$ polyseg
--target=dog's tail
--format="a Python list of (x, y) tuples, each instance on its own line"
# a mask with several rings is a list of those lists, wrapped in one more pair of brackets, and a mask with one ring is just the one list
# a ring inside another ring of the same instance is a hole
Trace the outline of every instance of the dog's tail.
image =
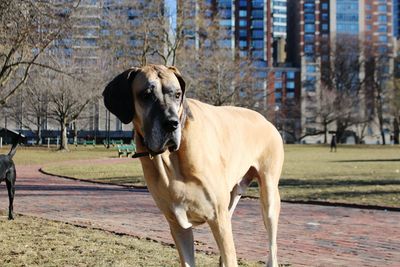
[(21, 134), (19, 134), (18, 137), (15, 138), (12, 145), (10, 152), (8, 154), (9, 157), (12, 158), (13, 158), (14, 154), (15, 155), (17, 147), (21, 139)]

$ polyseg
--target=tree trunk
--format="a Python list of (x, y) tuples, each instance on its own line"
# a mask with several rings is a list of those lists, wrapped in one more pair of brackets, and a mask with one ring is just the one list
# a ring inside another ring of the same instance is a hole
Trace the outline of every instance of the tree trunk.
[(36, 145), (41, 145), (42, 143), (42, 127), (41, 118), (39, 117), (37, 117), (37, 132)]
[(327, 131), (328, 133), (327, 124), (325, 120), (324, 123), (324, 144), (327, 144), (328, 143), (327, 138), (327, 133), (328, 135)]
[(339, 118), (337, 121), (337, 129), (336, 131), (337, 143), (342, 143), (342, 141), (345, 131), (347, 128), (347, 126), (345, 122), (342, 122)]
[(382, 140), (382, 145), (385, 145), (386, 143), (384, 129), (384, 123), (383, 118), (382, 111), (379, 107), (378, 109), (378, 114), (379, 128)]
[(60, 124), (61, 126), (61, 135), (60, 146), (59, 150), (64, 150), (69, 151), (68, 146), (67, 129), (67, 124), (64, 119), (64, 122)]
[(400, 131), (399, 120), (400, 118), (394, 118), (393, 124), (394, 132), (394, 144), (399, 144), (399, 137)]
[(379, 128), (382, 139), (382, 145), (384, 145), (386, 144), (385, 137), (384, 128), (383, 111), (383, 105), (382, 101), (381, 92), (379, 88), (378, 87), (377, 104), (377, 113), (379, 125)]
[(74, 132), (74, 144), (77, 144), (78, 142), (78, 135), (77, 122), (75, 121), (73, 122)]

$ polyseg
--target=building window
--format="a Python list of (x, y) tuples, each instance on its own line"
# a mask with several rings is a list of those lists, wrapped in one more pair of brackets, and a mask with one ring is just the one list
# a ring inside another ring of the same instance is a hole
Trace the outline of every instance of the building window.
[(378, 17), (378, 21), (382, 23), (386, 23), (387, 21), (387, 15), (379, 15)]
[(308, 33), (314, 33), (315, 31), (315, 25), (313, 24), (305, 24), (305, 32)]
[(328, 24), (324, 23), (323, 25), (322, 23), (322, 30), (326, 30), (324, 31), (328, 30)]
[(322, 10), (328, 10), (328, 3), (322, 3), (321, 8), (322, 6)]
[(263, 28), (264, 22), (263, 24), (263, 20), (253, 20), (252, 22), (252, 26), (255, 28)]
[(314, 65), (307, 65), (306, 68), (306, 72), (309, 73), (315, 73), (316, 71), (316, 66)]
[(314, 12), (315, 8), (315, 4), (313, 3), (305, 3), (304, 6), (304, 11), (307, 12)]
[(264, 46), (264, 42), (262, 41), (254, 40), (256, 41), (252, 41), (252, 47), (256, 49), (262, 49)]
[(386, 54), (388, 52), (388, 48), (385, 46), (379, 46), (378, 49), (379, 53), (382, 54)]
[(256, 72), (256, 78), (267, 78), (267, 72), (263, 71), (259, 72)]
[(262, 19), (263, 17), (263, 10), (252, 10), (252, 14), (251, 12), (253, 18), (256, 19)]
[(247, 31), (245, 30), (239, 30), (239, 37), (242, 38), (246, 38), (247, 36)]
[(292, 81), (288, 81), (286, 84), (286, 88), (289, 89), (294, 89), (295, 87), (295, 83)]
[(315, 20), (315, 15), (313, 14), (305, 14), (304, 17), (305, 22), (314, 22)]
[(286, 95), (287, 98), (289, 99), (293, 99), (295, 95), (295, 93), (293, 92), (288, 92)]
[(221, 19), (219, 23), (221, 27), (222, 26), (226, 27), (229, 26), (230, 26), (232, 25), (232, 21), (229, 19)]
[(295, 72), (293, 71), (288, 71), (287, 74), (287, 79), (295, 79)]
[(239, 52), (239, 56), (245, 58), (248, 56), (248, 51), (244, 51), (242, 50), (240, 51)]
[(282, 78), (282, 72), (280, 71), (276, 71), (275, 74), (275, 78), (279, 78), (278, 79)]
[(379, 5), (378, 7), (378, 11), (381, 12), (387, 12), (387, 6), (385, 5)]
[(305, 38), (304, 36), (306, 42), (314, 42), (315, 36), (312, 34), (305, 34)]
[(282, 97), (282, 93), (280, 92), (275, 92), (275, 102), (279, 102), (277, 103), (281, 102)]
[(315, 83), (316, 81), (316, 77), (314, 76), (306, 76), (306, 82), (311, 83)]
[(246, 27), (247, 25), (247, 21), (242, 19), (240, 20), (239, 21), (239, 26), (242, 27)]
[(252, 57), (256, 59), (262, 59), (264, 56), (264, 52), (261, 50), (257, 50), (252, 52)]
[(252, 33), (252, 38), (257, 39), (263, 39), (264, 34), (263, 30), (253, 30)]
[(247, 47), (247, 41), (241, 40), (239, 42), (239, 46), (240, 48), (244, 48)]
[(387, 32), (388, 31), (387, 26), (388, 25), (382, 24), (384, 25), (379, 25), (378, 31), (381, 32)]
[(385, 35), (380, 35), (379, 37), (379, 41), (382, 42), (387, 42), (388, 40), (387, 36)]
[(305, 90), (308, 92), (315, 92), (315, 84), (306, 84), (305, 86)]
[(282, 87), (282, 82), (275, 82), (274, 84), (274, 88), (277, 89), (281, 89)]
[(314, 128), (306, 128), (306, 134), (312, 134), (316, 133), (316, 129)]
[(252, 0), (252, 4), (253, 8), (262, 8), (264, 5), (264, 1), (262, 0)]
[(304, 50), (304, 52), (308, 54), (312, 54), (314, 51), (314, 46), (310, 44), (306, 44), (308, 45), (305, 45)]
[(306, 117), (306, 123), (315, 123), (316, 121), (316, 117)]
[(247, 10), (239, 10), (239, 16), (242, 17), (246, 17), (247, 15)]

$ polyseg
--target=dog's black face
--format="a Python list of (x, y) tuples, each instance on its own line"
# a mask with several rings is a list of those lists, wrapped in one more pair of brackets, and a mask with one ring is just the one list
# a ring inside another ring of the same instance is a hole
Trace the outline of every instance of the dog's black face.
[[(166, 150), (175, 151), (179, 148), (181, 140), (181, 121), (184, 111), (183, 105), (185, 84), (177, 69), (172, 67), (168, 68), (163, 66), (150, 65), (139, 69), (135, 68), (127, 71), (117, 77), (108, 85), (103, 93), (105, 102), (107, 108), (125, 123), (128, 123), (133, 120), (136, 130), (142, 137), (145, 145), (152, 154), (160, 153)], [(124, 111), (122, 105), (128, 105)], [(125, 91), (125, 95), (117, 92)], [(116, 83), (116, 79), (121, 80)], [(128, 103), (130, 98), (130, 104), (125, 104)]]
[(173, 151), (177, 150), (180, 146), (181, 134), (181, 126), (179, 112), (181, 108), (183, 93), (179, 82), (173, 71), (166, 68), (155, 68), (148, 70), (139, 72), (136, 76), (133, 82), (133, 91), (135, 102), (135, 111), (136, 117), (134, 120), (136, 125), (140, 127), (143, 133), (144, 142), (146, 146), (151, 152), (156, 153), (162, 152), (168, 148)]

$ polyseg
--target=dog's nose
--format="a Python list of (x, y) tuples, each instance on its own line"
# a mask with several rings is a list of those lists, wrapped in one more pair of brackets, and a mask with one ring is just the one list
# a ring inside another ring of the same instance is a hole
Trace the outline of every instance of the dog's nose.
[(179, 121), (177, 120), (178, 119), (173, 118), (169, 119), (165, 122), (164, 127), (167, 132), (171, 132), (175, 131), (178, 127), (179, 125)]

